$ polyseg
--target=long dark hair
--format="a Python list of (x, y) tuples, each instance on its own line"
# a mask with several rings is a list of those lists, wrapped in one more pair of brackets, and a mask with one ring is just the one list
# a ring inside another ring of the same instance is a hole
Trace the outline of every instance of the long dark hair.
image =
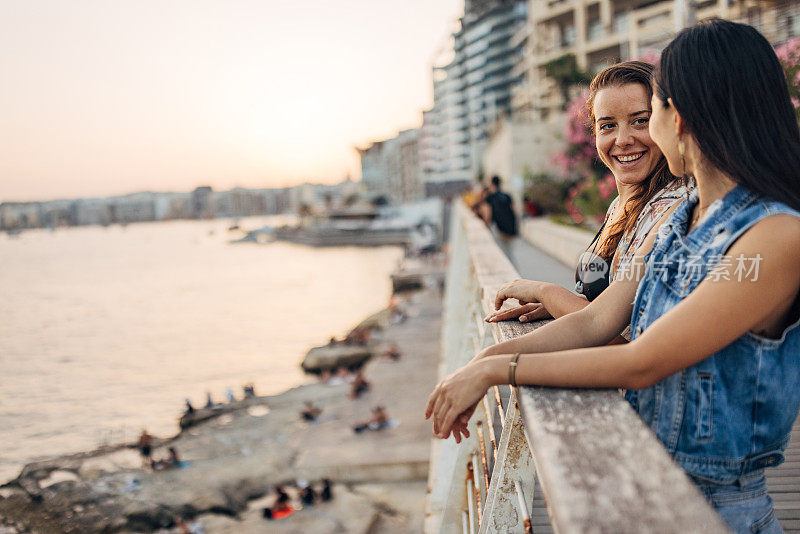
[(800, 133), (788, 91), (783, 69), (770, 43), (754, 27), (719, 19), (712, 19), (683, 30), (665, 49), (654, 73), (655, 92), (664, 106), (669, 107), (669, 97), (708, 162), (748, 189), (800, 210)]
[[(657, 192), (677, 179), (669, 171), (665, 157), (662, 155), (651, 173), (641, 182), (637, 186), (633, 194), (623, 206), (623, 216), (610, 226), (605, 240), (600, 244), (598, 255), (607, 260), (613, 256), (623, 235), (634, 228), (638, 218), (644, 208)], [(654, 67), (649, 63), (641, 61), (629, 61), (616, 64), (606, 68), (596, 75), (589, 86), (589, 95), (586, 103), (591, 130), (594, 136), (594, 126), (596, 119), (593, 107), (595, 98), (600, 90), (610, 87), (616, 87), (631, 84), (640, 84), (647, 90), (648, 102), (652, 98), (653, 92), (651, 83)]]

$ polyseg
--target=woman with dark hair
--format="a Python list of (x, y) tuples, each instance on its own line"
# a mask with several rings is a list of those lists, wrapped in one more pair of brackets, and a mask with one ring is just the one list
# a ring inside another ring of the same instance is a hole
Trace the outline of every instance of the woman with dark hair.
[(591, 83), (586, 106), (590, 126), (595, 136), (598, 156), (613, 174), (619, 195), (610, 205), (602, 225), (579, 262), (575, 275), (577, 295), (558, 285), (541, 281), (516, 280), (504, 287), (501, 293), (518, 299), (522, 304), (514, 309), (498, 311), (486, 318), (490, 322), (518, 318), (523, 322), (552, 317), (556, 318), (581, 309), (606, 289), (617, 273), (624, 272), (637, 249), (667, 211), (688, 195), (687, 189), (670, 173), (662, 153), (649, 136), (652, 65), (641, 61), (628, 61), (611, 66), (598, 73)]
[[(682, 31), (665, 49), (656, 72), (650, 131), (674, 174), (692, 176), (698, 187), (641, 248), (633, 267), (643, 267), (641, 283), (636, 276), (618, 278), (590, 305), (518, 338), (486, 348), (473, 361), (441, 381), (429, 398), (425, 416), (434, 416), (434, 433), (444, 439), (452, 432), (459, 442), (474, 408), (489, 386), (503, 383), (566, 387), (626, 387), (626, 398), (718, 512), (736, 532), (782, 532), (766, 490), (764, 469), (781, 463), (800, 404), (800, 305), (800, 135), (781, 66), (769, 42), (750, 26), (715, 19)], [(628, 323), (633, 327), (631, 343), (602, 347)]]

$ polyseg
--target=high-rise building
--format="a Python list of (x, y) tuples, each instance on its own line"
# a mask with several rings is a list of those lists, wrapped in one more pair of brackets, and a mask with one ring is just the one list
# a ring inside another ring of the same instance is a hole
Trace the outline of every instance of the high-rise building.
[(480, 173), (480, 155), (488, 139), (490, 129), (500, 115), (511, 113), (511, 87), (522, 79), (521, 75), (515, 76), (512, 71), (522, 53), (523, 45), (510, 39), (527, 20), (527, 2), (519, 0), (468, 0), (465, 4), (465, 14), (460, 20), (460, 27), (452, 36), (452, 53), (448, 63), (432, 66), (434, 106), (424, 113), (420, 141), (420, 163), (423, 183), (428, 194), (446, 184), (468, 183)]

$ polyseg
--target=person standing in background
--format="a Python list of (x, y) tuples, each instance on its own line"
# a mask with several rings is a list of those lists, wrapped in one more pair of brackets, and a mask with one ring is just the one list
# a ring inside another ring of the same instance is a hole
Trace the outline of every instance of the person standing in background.
[(152, 448), (153, 438), (146, 429), (143, 429), (139, 437), (138, 443), (138, 447), (142, 456), (143, 468), (150, 466), (152, 461)]
[(501, 179), (497, 176), (493, 176), (489, 186), (489, 195), (484, 199), (491, 209), (492, 230), (498, 244), (503, 251), (513, 263), (512, 248), (513, 241), (518, 234), (516, 215), (513, 208), (511, 196), (501, 191)]

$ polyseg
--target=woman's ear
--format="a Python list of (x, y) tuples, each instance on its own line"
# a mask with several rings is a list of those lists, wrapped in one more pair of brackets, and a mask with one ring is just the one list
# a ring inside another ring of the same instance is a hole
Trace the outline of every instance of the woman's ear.
[(682, 118), (676, 108), (671, 98), (667, 98), (669, 105), (673, 112), (673, 120), (675, 131), (675, 135), (680, 138), (683, 134), (685, 130), (685, 124)]

